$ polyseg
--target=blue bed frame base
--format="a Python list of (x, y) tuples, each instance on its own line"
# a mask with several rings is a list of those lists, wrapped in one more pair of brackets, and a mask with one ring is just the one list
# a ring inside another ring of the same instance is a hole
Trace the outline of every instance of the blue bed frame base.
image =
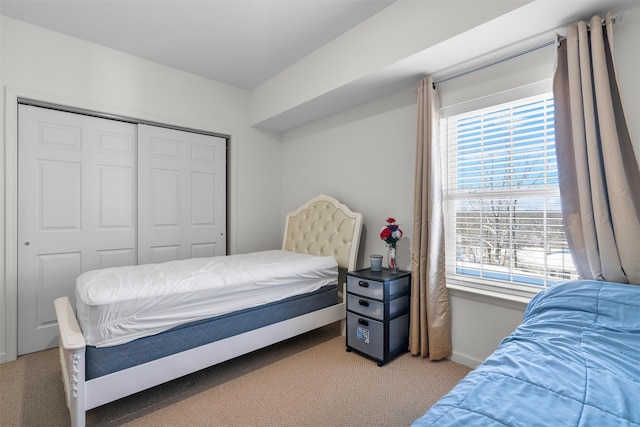
[[(334, 305), (210, 343), (89, 380), (85, 380), (86, 349), (85, 342), (68, 298), (64, 297), (54, 300), (55, 308), (60, 330), (59, 347), (63, 378), (72, 427), (85, 427), (85, 412), (91, 409), (180, 377), (223, 362), (332, 323), (340, 321), (343, 336), (345, 327), (346, 303), (342, 301)], [(343, 286), (342, 295), (345, 291)]]
[(323, 287), (316, 291), (267, 304), (178, 326), (162, 333), (138, 339), (125, 344), (108, 347), (87, 346), (86, 355), (85, 380), (89, 380), (190, 349), (275, 323), (336, 304), (338, 300), (338, 293), (336, 284)]

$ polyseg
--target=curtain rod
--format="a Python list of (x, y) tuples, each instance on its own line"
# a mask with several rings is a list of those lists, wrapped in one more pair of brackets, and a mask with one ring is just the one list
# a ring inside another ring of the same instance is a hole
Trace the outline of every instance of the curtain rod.
[[(567, 38), (564, 35), (554, 40), (546, 42), (525, 50), (505, 57), (469, 70), (443, 79), (433, 83), (433, 87), (435, 90), (436, 85), (468, 75), (499, 64), (536, 51), (563, 41)], [(611, 21), (613, 25), (618, 21), (618, 17), (612, 17)], [(602, 26), (607, 25), (603, 21)]]

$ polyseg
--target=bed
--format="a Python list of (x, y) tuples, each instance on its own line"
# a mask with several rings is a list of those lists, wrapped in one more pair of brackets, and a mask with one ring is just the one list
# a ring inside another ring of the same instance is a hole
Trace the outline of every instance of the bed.
[(504, 339), (494, 353), (462, 380), (424, 415), (413, 423), (413, 427), (440, 426), (640, 426), (640, 286), (596, 281), (571, 281), (551, 287), (535, 296), (528, 305), (521, 325), (509, 336)]
[[(139, 266), (121, 267), (83, 273), (76, 282), (76, 310), (67, 296), (54, 301), (59, 330), (59, 349), (64, 388), (72, 426), (84, 426), (86, 411), (146, 389), (337, 321), (344, 321), (346, 311), (343, 299), (345, 273), (355, 269), (363, 217), (331, 196), (319, 195), (286, 216), (285, 233), (281, 250)], [(309, 272), (298, 266), (298, 262), (313, 267)], [(218, 308), (220, 299), (224, 301), (223, 308)]]

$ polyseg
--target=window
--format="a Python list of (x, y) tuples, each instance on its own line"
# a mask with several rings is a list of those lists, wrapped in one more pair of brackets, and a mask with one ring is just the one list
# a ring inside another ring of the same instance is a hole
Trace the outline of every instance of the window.
[(446, 206), (447, 230), (447, 273), (449, 278), (461, 280), (466, 284), (535, 292), (554, 283), (577, 277), (564, 233), (560, 202), (554, 135), (553, 94), (546, 94), (477, 110), (441, 119), (440, 127), (443, 144), (444, 195)]

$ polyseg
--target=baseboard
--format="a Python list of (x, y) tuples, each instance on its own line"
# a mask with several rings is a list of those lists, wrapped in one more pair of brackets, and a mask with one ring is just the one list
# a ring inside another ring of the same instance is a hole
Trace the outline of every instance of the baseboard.
[(483, 362), (483, 360), (459, 352), (453, 351), (452, 355), (450, 359), (454, 362), (464, 365), (473, 369)]

